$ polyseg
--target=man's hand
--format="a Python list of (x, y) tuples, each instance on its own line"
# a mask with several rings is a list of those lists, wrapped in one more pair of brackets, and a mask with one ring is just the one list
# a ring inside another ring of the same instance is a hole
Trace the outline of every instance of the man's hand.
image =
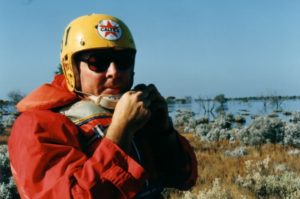
[(140, 91), (140, 90), (127, 91), (123, 96), (122, 96), (117, 104), (112, 118), (112, 122), (110, 126), (107, 131), (106, 137), (110, 139), (121, 147), (125, 150), (128, 150), (132, 139), (133, 135), (147, 123), (150, 117), (151, 113), (150, 109), (149, 109), (151, 102), (149, 98), (149, 90)]
[(127, 92), (122, 96), (117, 104), (112, 118), (112, 122), (110, 126), (107, 131), (106, 137), (110, 139), (114, 142), (120, 146), (125, 150), (128, 150), (132, 139), (133, 139), (134, 134), (143, 128), (143, 132), (148, 132), (150, 136), (155, 133), (159, 133), (167, 131), (169, 128), (168, 109), (167, 104), (165, 100), (160, 94), (155, 86), (151, 84), (147, 86), (143, 84), (139, 84), (132, 90)]
[(151, 84), (147, 86), (143, 84), (142, 84), (135, 86), (134, 90), (141, 91), (149, 93), (148, 99), (150, 99), (151, 103), (149, 107), (149, 108), (151, 112), (151, 116), (144, 129), (145, 130), (150, 133), (156, 133), (168, 131), (169, 127), (168, 108), (166, 100), (163, 98), (157, 89), (153, 84)]

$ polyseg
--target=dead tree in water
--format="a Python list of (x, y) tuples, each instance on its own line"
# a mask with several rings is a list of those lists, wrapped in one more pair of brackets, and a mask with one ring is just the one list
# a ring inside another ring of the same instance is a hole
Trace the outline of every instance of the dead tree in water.
[(226, 104), (228, 100), (225, 96), (224, 94), (220, 94), (214, 97), (214, 101), (215, 101), (220, 104), (219, 105), (216, 109), (216, 112), (220, 114), (224, 114), (227, 109), (228, 109), (226, 105)]
[(283, 99), (285, 98), (281, 96), (277, 96), (273, 95), (275, 96), (270, 96), (270, 102), (272, 106), (273, 104), (273, 108), (274, 107), (276, 111), (280, 110), (281, 106), (285, 99)]
[(204, 111), (204, 115), (209, 117), (210, 115), (214, 116), (212, 117), (215, 118), (214, 112), (213, 114), (216, 105), (215, 101), (208, 98), (205, 99), (201, 98), (200, 98), (197, 100), (200, 106), (203, 110)]

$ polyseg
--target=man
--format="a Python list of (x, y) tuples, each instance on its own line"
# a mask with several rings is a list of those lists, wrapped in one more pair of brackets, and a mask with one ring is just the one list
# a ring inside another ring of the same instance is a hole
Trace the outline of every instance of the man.
[(77, 18), (68, 25), (64, 33), (61, 50), (61, 63), (64, 75), (57, 75), (52, 83), (43, 85), (23, 99), (17, 106), (18, 110), (22, 113), (14, 124), (9, 141), (9, 152), (11, 163), (11, 167), (20, 195), (24, 198), (131, 198), (159, 198), (164, 187), (172, 187), (184, 190), (191, 188), (195, 183), (197, 175), (197, 165), (195, 155), (187, 141), (174, 130), (172, 123), (168, 116), (167, 104), (154, 85), (137, 85), (134, 89), (130, 90), (133, 83), (135, 54), (136, 48), (130, 31), (122, 21), (112, 16), (97, 14), (93, 14)]

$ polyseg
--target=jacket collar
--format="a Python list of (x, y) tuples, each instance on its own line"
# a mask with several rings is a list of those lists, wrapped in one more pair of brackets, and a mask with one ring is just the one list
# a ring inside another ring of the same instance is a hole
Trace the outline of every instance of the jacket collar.
[(66, 105), (79, 100), (79, 97), (74, 92), (70, 92), (67, 88), (65, 78), (63, 75), (56, 75), (53, 80), (52, 83), (48, 84), (48, 83), (43, 85), (39, 87), (24, 98), (16, 105), (17, 109), (21, 112), (27, 111), (30, 110), (44, 110), (56, 108)]

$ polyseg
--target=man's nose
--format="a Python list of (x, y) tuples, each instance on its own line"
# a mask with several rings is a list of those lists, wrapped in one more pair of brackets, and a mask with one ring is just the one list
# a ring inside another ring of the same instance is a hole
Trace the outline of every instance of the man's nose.
[(117, 77), (118, 73), (119, 72), (115, 63), (113, 62), (111, 62), (107, 70), (106, 75), (107, 79), (109, 77), (115, 77), (113, 78)]

